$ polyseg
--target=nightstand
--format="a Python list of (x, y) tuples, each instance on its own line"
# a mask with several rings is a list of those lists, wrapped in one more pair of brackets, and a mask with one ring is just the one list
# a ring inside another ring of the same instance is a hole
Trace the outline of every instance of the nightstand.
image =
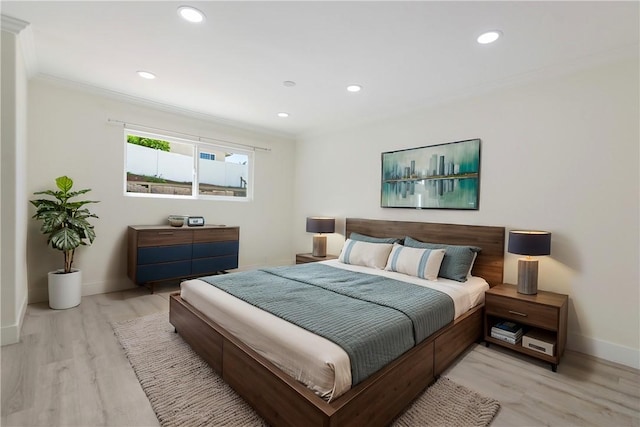
[(312, 255), (312, 253), (303, 253), (301, 254), (296, 254), (296, 264), (301, 264), (328, 260), (337, 259), (338, 257), (339, 256), (327, 254), (325, 257), (317, 257)]
[[(563, 294), (541, 291), (534, 295), (519, 294), (515, 285), (500, 284), (485, 292), (484, 339), (487, 346), (491, 343), (505, 347), (550, 363), (553, 372), (555, 372), (565, 348), (567, 334), (568, 296)], [(546, 342), (553, 342), (552, 354), (546, 354), (542, 348), (535, 350), (522, 346), (522, 340), (514, 345), (496, 338), (491, 337), (491, 329), (494, 325), (503, 320), (512, 321), (522, 325), (524, 334), (547, 336)]]

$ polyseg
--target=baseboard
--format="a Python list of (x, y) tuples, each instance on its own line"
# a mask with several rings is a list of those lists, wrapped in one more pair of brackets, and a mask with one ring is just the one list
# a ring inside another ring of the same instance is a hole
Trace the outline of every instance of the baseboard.
[(113, 280), (83, 284), (82, 287), (82, 295), (85, 296), (121, 291), (129, 289), (136, 288), (137, 286), (127, 278), (119, 280)]
[(16, 323), (12, 325), (6, 326), (1, 328), (0, 333), (0, 346), (18, 343), (20, 340), (20, 336), (25, 314), (26, 314), (27, 302), (27, 296), (26, 293), (19, 308), (19, 312)]
[(592, 338), (573, 333), (569, 333), (567, 339), (567, 348), (579, 352), (620, 364), (636, 369), (640, 369), (640, 349), (628, 347), (602, 340)]

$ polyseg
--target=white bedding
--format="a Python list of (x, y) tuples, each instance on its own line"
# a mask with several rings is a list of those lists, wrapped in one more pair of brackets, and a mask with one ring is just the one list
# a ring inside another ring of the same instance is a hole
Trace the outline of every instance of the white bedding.
[[(329, 401), (349, 390), (351, 383), (350, 361), (346, 352), (332, 342), (236, 298), (201, 280), (194, 279), (183, 282), (181, 286), (181, 297), (197, 309), (297, 380), (301, 382), (325, 399)], [(444, 292), (451, 297), (454, 302), (456, 318), (470, 309), (484, 301), (484, 291), (490, 288), (484, 279), (477, 277), (470, 277), (465, 284), (441, 278), (436, 281), (429, 281), (399, 273), (352, 265), (343, 264), (337, 260), (322, 261), (322, 263), (334, 267), (353, 271), (379, 275), (432, 288)]]

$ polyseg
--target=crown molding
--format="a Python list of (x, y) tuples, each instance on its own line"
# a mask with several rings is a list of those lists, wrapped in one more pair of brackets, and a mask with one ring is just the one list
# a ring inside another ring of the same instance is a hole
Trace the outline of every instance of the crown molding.
[(0, 26), (3, 31), (7, 31), (17, 35), (19, 33), (30, 25), (30, 23), (13, 17), (2, 14), (0, 17), (1, 18), (0, 22)]
[(19, 41), (20, 48), (23, 56), (26, 73), (28, 78), (34, 77), (37, 73), (38, 68), (36, 51), (32, 27), (30, 23), (16, 18), (5, 15), (0, 15), (1, 19), (1, 25), (2, 31), (6, 31), (16, 35)]

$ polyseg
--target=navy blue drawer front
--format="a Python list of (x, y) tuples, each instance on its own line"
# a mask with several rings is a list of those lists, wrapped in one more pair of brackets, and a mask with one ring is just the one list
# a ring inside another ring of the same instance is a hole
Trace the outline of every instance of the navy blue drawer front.
[(234, 255), (230, 255), (217, 257), (193, 259), (191, 266), (191, 272), (193, 276), (208, 274), (230, 269), (238, 268), (238, 254)]
[(165, 280), (178, 277), (186, 277), (190, 275), (191, 269), (191, 260), (184, 261), (144, 265), (139, 265), (137, 268), (137, 273), (136, 278), (138, 283), (142, 283)]
[(137, 259), (138, 265), (150, 264), (167, 262), (185, 260), (191, 259), (192, 255), (192, 244), (187, 244), (185, 245), (164, 246), (154, 247), (146, 247), (138, 248)]
[(214, 257), (226, 255), (237, 255), (239, 251), (239, 241), (220, 241), (222, 242), (200, 243), (193, 244), (193, 259), (199, 258)]

